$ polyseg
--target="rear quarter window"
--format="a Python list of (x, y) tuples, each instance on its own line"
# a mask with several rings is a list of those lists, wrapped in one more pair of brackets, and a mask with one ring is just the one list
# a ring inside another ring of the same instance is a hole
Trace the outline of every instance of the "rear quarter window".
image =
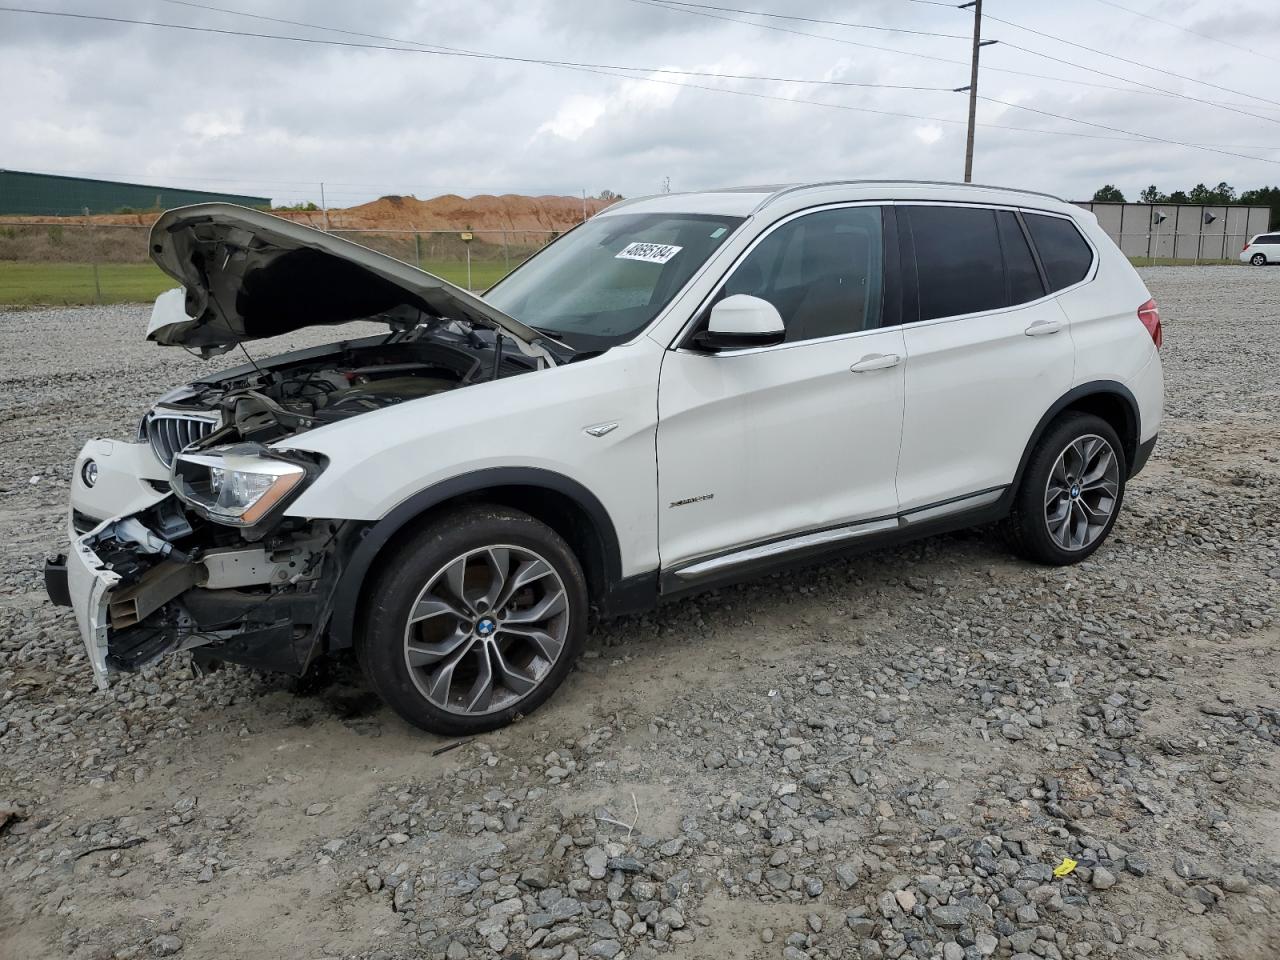
[(1051, 292), (1055, 292), (1079, 282), (1087, 276), (1093, 260), (1093, 251), (1072, 221), (1065, 218), (1025, 213), (1024, 218), (1046, 274)]

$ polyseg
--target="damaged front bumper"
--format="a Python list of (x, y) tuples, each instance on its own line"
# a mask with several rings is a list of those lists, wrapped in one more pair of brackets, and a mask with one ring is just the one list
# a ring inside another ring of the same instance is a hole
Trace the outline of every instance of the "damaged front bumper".
[(71, 546), (69, 554), (46, 563), (45, 572), (46, 589), (52, 602), (73, 609), (97, 687), (106, 690), (108, 682), (108, 596), (121, 580), (120, 576), (107, 568), (88, 543), (103, 528), (111, 521), (106, 521), (88, 535), (79, 536), (69, 523)]
[[(105, 690), (112, 672), (137, 670), (170, 653), (203, 646), (208, 659), (236, 662), (275, 672), (302, 674), (318, 654), (346, 533), (339, 523), (297, 521), (257, 542), (245, 542), (237, 531), (188, 515), (176, 498), (137, 481), (115, 483), (114, 497), (91, 496), (82, 479), (81, 465), (88, 456), (103, 456), (102, 441), (92, 441), (78, 459), (68, 523), (69, 551), (45, 564), (44, 579), (51, 602), (72, 608), (97, 686)], [(118, 455), (134, 444), (116, 444), (116, 449), (105, 453), (127, 468), (134, 461), (133, 451)], [(103, 511), (123, 505), (130, 510), (100, 520)], [(99, 469), (99, 484), (108, 471)]]

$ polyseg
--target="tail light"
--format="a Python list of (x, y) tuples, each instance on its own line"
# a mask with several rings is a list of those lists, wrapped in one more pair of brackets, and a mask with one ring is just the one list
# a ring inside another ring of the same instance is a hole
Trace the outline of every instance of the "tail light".
[(1250, 247), (1250, 242), (1246, 242), (1242, 248), (1242, 252), (1246, 252)]
[(1161, 319), (1158, 307), (1154, 299), (1150, 299), (1138, 308), (1137, 315), (1151, 337), (1156, 348), (1162, 348), (1163, 337)]

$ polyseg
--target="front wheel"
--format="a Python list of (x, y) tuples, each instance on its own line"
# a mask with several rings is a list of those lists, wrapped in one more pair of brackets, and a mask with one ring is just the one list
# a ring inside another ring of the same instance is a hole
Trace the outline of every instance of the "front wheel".
[(1256, 266), (1265, 266), (1267, 263), (1267, 259), (1265, 255), (1261, 253), (1257, 253), (1251, 257), (1250, 262)]
[(542, 705), (562, 682), (584, 646), (588, 605), (587, 587), (578, 561), (565, 541), (545, 524), (522, 512), (495, 506), (478, 506), (448, 513), (431, 522), (386, 560), (376, 584), (355, 651), (371, 684), (383, 700), (405, 720), (430, 732), (445, 735), (468, 735), (496, 729)]
[(1092, 554), (1105, 540), (1117, 518), (1124, 495), (1127, 466), (1120, 440), (1112, 427), (1096, 415), (1070, 412), (1051, 425), (1033, 450), (1015, 498), (1010, 523), (1013, 544), (1029, 559), (1051, 565), (1075, 564)]

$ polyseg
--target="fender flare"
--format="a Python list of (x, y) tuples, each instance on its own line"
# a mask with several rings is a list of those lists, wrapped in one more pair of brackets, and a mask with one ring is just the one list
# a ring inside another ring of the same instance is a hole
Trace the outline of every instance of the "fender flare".
[(418, 492), (399, 504), (380, 520), (369, 526), (359, 538), (347, 559), (332, 594), (332, 612), (328, 627), (329, 649), (349, 648), (353, 643), (356, 615), (369, 571), (388, 542), (408, 525), (439, 504), (457, 497), (503, 487), (534, 487), (556, 492), (572, 500), (589, 516), (603, 551), (605, 578), (610, 585), (621, 581), (621, 553), (614, 523), (600, 500), (581, 483), (550, 470), (528, 467), (486, 468), (445, 480)]
[(1059, 398), (1041, 418), (1035, 427), (1020, 459), (1015, 477), (1009, 489), (1011, 497), (1016, 494), (1031, 454), (1052, 422), (1066, 409), (1076, 402), (1087, 397), (1099, 395), (1112, 395), (1123, 399), (1133, 438), (1133, 450), (1126, 449), (1127, 469), (1132, 473), (1135, 453), (1141, 442), (1141, 413), (1135, 396), (1123, 383), (1111, 380), (1099, 380), (1078, 385)]

